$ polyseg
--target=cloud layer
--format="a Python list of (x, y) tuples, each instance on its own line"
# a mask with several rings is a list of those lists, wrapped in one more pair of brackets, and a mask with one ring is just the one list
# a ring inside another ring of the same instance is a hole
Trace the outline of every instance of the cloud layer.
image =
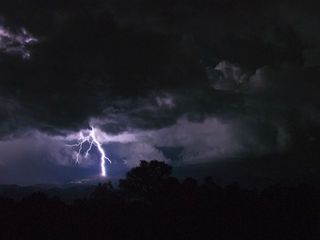
[[(312, 4), (307, 1), (302, 4), (285, 0), (260, 3), (252, 0), (245, 0), (240, 2), (228, 1), (158, 1), (135, 0), (107, 1), (98, 0), (29, 2), (14, 1), (6, 1), (0, 11), (0, 133), (2, 157), (0, 161), (3, 171), (11, 165), (21, 169), (22, 163), (34, 156), (30, 165), (49, 163), (58, 166), (72, 167), (72, 150), (65, 149), (65, 144), (81, 130), (93, 125), (101, 129), (101, 140), (119, 165), (134, 167), (140, 159), (160, 159), (175, 165), (191, 164), (270, 155), (297, 156), (293, 161), (304, 163), (300, 156), (310, 158), (304, 153), (313, 152), (316, 156), (319, 143), (319, 74), (320, 58), (319, 31), (320, 19)], [(97, 157), (93, 155), (89, 162), (95, 165)], [(81, 166), (86, 170), (91, 166), (88, 162)]]

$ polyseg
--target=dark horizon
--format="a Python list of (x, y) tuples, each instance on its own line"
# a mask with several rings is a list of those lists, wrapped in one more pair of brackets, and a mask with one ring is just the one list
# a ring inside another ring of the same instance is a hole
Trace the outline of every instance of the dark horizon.
[(119, 183), (119, 187), (115, 189), (110, 182), (101, 183), (95, 186), (71, 186), (64, 188), (28, 187), (20, 188), (8, 187), (4, 189), (0, 188), (0, 239), (103, 239), (167, 239), (219, 239), (223, 240), (244, 239), (250, 240), (287, 239), (317, 239), (320, 233), (319, 228), (320, 218), (320, 189), (305, 185), (287, 187), (275, 185), (262, 189), (245, 189), (234, 183), (226, 186), (222, 186), (216, 183), (213, 178), (207, 177), (201, 184), (191, 177), (180, 181), (172, 175), (172, 168), (164, 162), (154, 161), (141, 161), (138, 167), (132, 168)]

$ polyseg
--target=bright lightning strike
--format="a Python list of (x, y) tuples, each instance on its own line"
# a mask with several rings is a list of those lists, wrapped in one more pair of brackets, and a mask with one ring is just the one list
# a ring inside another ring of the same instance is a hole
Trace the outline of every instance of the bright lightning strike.
[(76, 157), (76, 163), (79, 163), (80, 156), (83, 154), (83, 145), (88, 142), (89, 146), (85, 152), (84, 157), (87, 158), (93, 146), (95, 146), (99, 152), (101, 157), (100, 158), (100, 162), (101, 176), (106, 177), (106, 160), (111, 163), (111, 160), (107, 157), (105, 152), (103, 148), (102, 149), (102, 144), (98, 141), (95, 128), (91, 127), (91, 129), (88, 134), (84, 134), (84, 132), (87, 133), (87, 131), (81, 131), (79, 135), (79, 140), (77, 144), (69, 145), (66, 146), (74, 147), (78, 147), (78, 149)]

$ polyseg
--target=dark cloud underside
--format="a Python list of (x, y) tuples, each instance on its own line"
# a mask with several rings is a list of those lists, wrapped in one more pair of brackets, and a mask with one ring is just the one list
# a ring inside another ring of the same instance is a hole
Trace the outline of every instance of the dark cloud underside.
[[(53, 136), (66, 134), (66, 130), (76, 131), (87, 127), (92, 120), (103, 130), (115, 135), (128, 131), (141, 135), (140, 141), (152, 141), (125, 146), (133, 151), (149, 151), (146, 156), (158, 156), (167, 159), (191, 159), (211, 161), (213, 157), (226, 157), (225, 152), (253, 157), (270, 154), (303, 155), (307, 152), (318, 153), (320, 129), (319, 89), (320, 51), (319, 15), (311, 1), (287, 1), (222, 0), (184, 1), (111, 0), (29, 1), (12, 0), (1, 3), (0, 16), (0, 139), (9, 139), (36, 130)], [(121, 146), (119, 151), (126, 152)]]

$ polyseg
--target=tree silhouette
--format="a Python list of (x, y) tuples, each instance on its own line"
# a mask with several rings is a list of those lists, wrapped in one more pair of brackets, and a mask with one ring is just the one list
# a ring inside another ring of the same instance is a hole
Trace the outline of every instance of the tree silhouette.
[(163, 187), (171, 175), (171, 167), (166, 163), (155, 160), (149, 162), (142, 160), (139, 166), (132, 169), (126, 175), (126, 179), (121, 179), (119, 183), (120, 189), (131, 193), (135, 193), (137, 195), (145, 197), (150, 197), (160, 193), (163, 189)]
[(91, 195), (87, 197), (65, 202), (55, 196), (59, 191), (34, 192), (21, 199), (12, 200), (0, 195), (0, 239), (103, 239), (107, 236), (109, 240), (118, 239), (128, 240), (137, 239), (218, 239), (223, 240), (234, 239), (259, 240), (280, 239), (286, 240), (307, 239), (319, 239), (320, 233), (320, 189), (303, 184), (288, 188), (278, 184), (265, 189), (257, 190), (244, 189), (235, 183), (229, 185), (221, 186), (215, 183), (212, 177), (207, 177), (204, 181), (200, 182), (190, 177), (180, 181), (171, 175), (171, 167), (165, 163), (154, 160), (149, 162), (141, 161), (140, 165), (128, 172), (126, 178), (120, 181), (120, 190), (112, 187), (111, 181), (97, 185), (95, 189), (89, 188)]

